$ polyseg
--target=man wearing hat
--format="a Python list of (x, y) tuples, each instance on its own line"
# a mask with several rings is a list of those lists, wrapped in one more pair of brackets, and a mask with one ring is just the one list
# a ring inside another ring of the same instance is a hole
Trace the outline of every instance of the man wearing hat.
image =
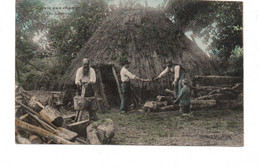
[(130, 101), (131, 91), (130, 83), (130, 79), (135, 79), (143, 81), (149, 81), (149, 79), (142, 79), (140, 78), (128, 71), (129, 65), (130, 63), (126, 59), (121, 62), (122, 68), (120, 72), (121, 82), (122, 82), (121, 84), (122, 98), (121, 102), (120, 109), (119, 113), (126, 113), (128, 110)]
[(168, 61), (167, 64), (167, 66), (164, 71), (163, 71), (159, 74), (160, 75), (153, 80), (155, 80), (159, 79), (163, 77), (168, 73), (174, 73), (174, 82), (173, 80), (172, 84), (174, 87), (175, 97), (179, 95), (180, 93), (180, 91), (182, 87), (182, 81), (185, 77), (185, 69), (179, 65), (178, 64), (174, 64), (172, 61)]
[[(78, 69), (76, 73), (75, 83), (77, 87), (77, 95), (83, 97), (92, 97), (94, 96), (94, 92), (92, 86), (92, 85), (96, 83), (96, 75), (94, 70), (91, 66), (90, 68), (90, 61), (86, 58), (84, 58), (82, 62), (83, 64), (83, 66)], [(90, 121), (91, 120), (97, 120), (97, 117), (95, 111), (97, 110), (96, 103), (94, 100), (90, 102), (87, 108), (87, 109), (89, 112)], [(76, 118), (75, 120), (81, 120), (82, 111), (77, 111)]]
[(181, 113), (179, 114), (186, 114), (190, 113), (190, 100), (191, 94), (190, 89), (188, 85), (188, 81), (185, 79), (183, 79), (182, 82), (183, 87), (182, 88), (179, 95), (178, 96), (174, 103), (176, 104), (179, 103), (180, 108), (179, 112)]

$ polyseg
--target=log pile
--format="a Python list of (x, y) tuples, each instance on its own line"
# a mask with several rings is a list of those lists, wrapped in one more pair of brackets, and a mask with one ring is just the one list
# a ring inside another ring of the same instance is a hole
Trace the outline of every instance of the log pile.
[[(97, 121), (98, 125), (97, 128), (94, 123), (91, 124), (90, 120), (85, 120), (78, 122), (74, 122), (75, 114), (71, 115), (62, 115), (59, 109), (56, 105), (59, 97), (58, 94), (54, 97), (58, 99), (53, 99), (53, 94), (50, 96), (40, 94), (40, 96), (34, 96), (30, 93), (17, 86), (15, 92), (16, 90), (16, 100), (15, 98), (16, 105), (15, 114), (16, 118), (15, 119), (15, 137), (16, 143), (21, 144), (97, 144), (93, 143), (97, 141), (101, 144), (106, 142), (112, 138), (114, 134), (114, 128), (113, 121), (109, 119), (105, 120), (105, 122)], [(90, 133), (87, 136), (87, 130), (93, 130), (95, 129), (97, 133), (96, 135), (98, 139), (94, 141)]]
[[(236, 83), (240, 80), (238, 78), (225, 76), (195, 76), (195, 78), (193, 81), (193, 86), (190, 86), (192, 92), (191, 103), (191, 109), (195, 110), (202, 109), (206, 109), (218, 107), (223, 108), (243, 108), (243, 83)], [(148, 112), (170, 111), (179, 109), (179, 106), (174, 104), (174, 97), (176, 98), (175, 92), (169, 89), (165, 89), (164, 93), (162, 95), (158, 95), (155, 101), (147, 101), (143, 107), (143, 111)]]

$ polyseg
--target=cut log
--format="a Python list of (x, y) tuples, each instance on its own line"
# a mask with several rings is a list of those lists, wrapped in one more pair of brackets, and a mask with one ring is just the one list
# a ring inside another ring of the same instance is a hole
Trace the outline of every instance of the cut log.
[(234, 84), (239, 82), (240, 80), (240, 79), (236, 77), (224, 76), (210, 75), (212, 76), (195, 76), (194, 81), (193, 79), (193, 83), (196, 85), (197, 84), (201, 86), (233, 86)]
[(41, 103), (37, 101), (35, 96), (31, 97), (31, 98), (28, 103), (28, 106), (32, 109), (37, 112), (40, 112), (44, 107)]
[(77, 133), (78, 133), (78, 135), (83, 137), (86, 136), (86, 127), (89, 125), (90, 121), (88, 120), (84, 120), (82, 121), (76, 122), (68, 125), (68, 129), (69, 129)]
[(92, 123), (88, 126), (86, 130), (87, 134), (87, 138), (91, 145), (92, 144), (103, 144), (110, 141), (113, 137), (115, 133), (115, 129), (113, 121), (110, 119), (107, 119), (103, 120), (99, 120)]
[(70, 127), (71, 127), (84, 124), (89, 122), (89, 120), (85, 120), (77, 122), (67, 125)]
[(92, 144), (97, 145), (101, 144), (100, 140), (99, 139), (97, 134), (97, 130), (93, 127), (87, 127), (87, 131), (86, 129), (87, 134), (87, 138), (91, 145)]
[(58, 136), (48, 131), (38, 127), (32, 125), (22, 121), (16, 118), (15, 121), (15, 125), (17, 129), (22, 129), (30, 132), (34, 134), (36, 134), (45, 138), (55, 143), (60, 144), (73, 144), (73, 143)]
[(116, 72), (114, 67), (112, 65), (112, 72), (116, 81), (118, 92), (121, 102), (122, 100), (122, 95), (119, 82)]
[(30, 134), (29, 139), (32, 144), (42, 144), (43, 142), (43, 141), (39, 136), (35, 135), (31, 135)]
[(175, 92), (169, 89), (165, 89), (165, 91), (163, 92), (170, 94), (168, 95), (175, 96), (176, 95)]
[(22, 120), (29, 116), (29, 114), (27, 113), (19, 117), (20, 120)]
[(158, 107), (157, 106), (156, 102), (154, 101), (147, 101), (144, 105), (143, 107), (144, 111), (148, 112), (155, 111), (156, 111)]
[(16, 142), (19, 144), (31, 144), (30, 140), (21, 136), (22, 135), (17, 135), (16, 138)]
[(61, 127), (64, 121), (62, 117), (61, 116), (60, 112), (56, 109), (48, 105), (49, 106), (46, 106), (41, 110), (39, 114), (40, 114), (40, 115), (45, 121), (54, 125), (58, 127)]
[(178, 105), (168, 105), (170, 106), (159, 107), (158, 109), (159, 111), (163, 111), (176, 110), (179, 108)]
[(200, 100), (194, 99), (192, 100), (191, 101), (191, 106), (192, 104), (191, 108), (194, 109), (206, 109), (211, 108), (216, 106), (216, 100)]
[(75, 119), (76, 115), (77, 114), (69, 114), (71, 115), (65, 115), (61, 117), (64, 119)]
[(78, 140), (79, 144), (88, 144), (88, 142), (78, 137), (76, 139), (76, 143)]
[(57, 130), (53, 129), (56, 127), (52, 124), (49, 125), (45, 120), (44, 122), (44, 119), (36, 112), (22, 103), (18, 101), (15, 101), (16, 103), (20, 105), (24, 108), (25, 108), (25, 112), (26, 112), (32, 116), (37, 122), (41, 124), (44, 128), (53, 133), (57, 132)]
[(77, 133), (62, 127), (58, 127), (57, 129), (58, 131), (57, 135), (65, 139), (70, 141), (74, 141), (78, 135)]
[(114, 136), (115, 134), (115, 128), (114, 124), (112, 120), (108, 118), (109, 119), (101, 120), (98, 121), (99, 123), (97, 127), (97, 131), (100, 142), (103, 144), (107, 142), (110, 142)]
[(157, 99), (159, 102), (164, 101), (173, 101), (174, 100), (173, 96), (159, 96), (161, 95), (157, 96)]

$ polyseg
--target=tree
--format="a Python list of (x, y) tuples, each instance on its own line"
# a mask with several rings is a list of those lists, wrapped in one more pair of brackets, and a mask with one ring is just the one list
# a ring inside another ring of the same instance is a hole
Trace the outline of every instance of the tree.
[[(232, 51), (238, 46), (242, 48), (243, 46), (243, 23), (242, 19), (243, 9), (243, 2), (226, 2), (228, 1), (216, 2), (204, 2), (193, 0), (169, 0), (168, 4), (165, 10), (165, 12), (168, 17), (172, 18), (177, 27), (183, 32), (188, 31), (192, 31), (195, 36), (198, 37), (203, 38), (204, 42), (207, 43), (211, 42), (207, 50), (212, 50), (220, 59), (222, 63), (227, 62), (232, 54)], [(222, 66), (223, 70), (227, 70), (229, 64), (226, 64), (226, 66)]]
[(60, 63), (61, 74), (63, 74), (68, 66), (69, 66), (71, 62), (77, 55), (79, 51), (83, 46), (84, 44), (92, 35), (99, 26), (105, 17), (106, 10), (108, 5), (102, 0), (97, 1), (93, 0), (85, 0), (80, 2), (75, 10), (69, 14), (69, 16), (61, 20), (53, 20), (49, 27), (49, 32), (47, 37), (50, 43), (50, 46), (55, 49), (56, 55)]
[(39, 32), (43, 26), (45, 18), (46, 18), (43, 12), (42, 13), (43, 5), (40, 0), (25, 0), (23, 1), (18, 1), (16, 4), (16, 72), (17, 82), (22, 83), (24, 78), (23, 77), (24, 73), (30, 71), (30, 68), (26, 67), (26, 65), (30, 64), (29, 62), (36, 56), (37, 52), (36, 53), (38, 46), (33, 42), (33, 38), (35, 34), (39, 33)]

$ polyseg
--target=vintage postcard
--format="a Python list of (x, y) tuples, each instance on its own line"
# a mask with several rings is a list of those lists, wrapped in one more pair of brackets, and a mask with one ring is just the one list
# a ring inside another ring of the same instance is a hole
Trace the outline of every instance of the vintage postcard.
[(243, 1), (153, 0), (16, 0), (15, 7), (15, 118), (15, 144), (83, 144), (171, 146), (211, 146), (244, 147), (244, 83), (243, 12)]

